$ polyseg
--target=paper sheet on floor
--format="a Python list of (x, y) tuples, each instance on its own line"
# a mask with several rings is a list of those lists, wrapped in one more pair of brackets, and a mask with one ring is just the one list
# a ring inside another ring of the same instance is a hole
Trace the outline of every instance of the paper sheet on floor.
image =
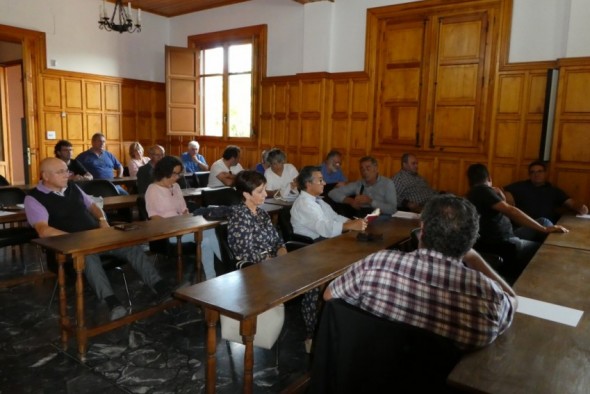
[(584, 312), (580, 310), (575, 309), (541, 301), (525, 297), (517, 296), (519, 304), (518, 307), (517, 312), (540, 318), (575, 327), (577, 326)]

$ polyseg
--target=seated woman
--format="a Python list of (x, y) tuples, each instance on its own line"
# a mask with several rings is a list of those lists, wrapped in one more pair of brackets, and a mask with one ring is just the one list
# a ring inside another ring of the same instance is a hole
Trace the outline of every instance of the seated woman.
[(146, 164), (150, 161), (150, 158), (143, 156), (144, 152), (142, 145), (138, 142), (133, 142), (129, 147), (129, 154), (131, 159), (128, 164), (129, 176), (133, 177), (136, 176), (139, 168), (140, 167)]
[[(180, 187), (176, 181), (181, 176), (183, 176), (183, 166), (181, 161), (177, 157), (171, 156), (165, 156), (156, 165), (154, 169), (154, 182), (149, 185), (145, 194), (146, 208), (148, 215), (151, 220), (156, 220), (175, 216), (179, 215), (190, 214), (185, 201)], [(201, 254), (203, 267), (205, 274), (207, 280), (216, 277), (214, 266), (214, 255), (221, 259), (221, 255), (216, 235), (214, 229), (208, 229), (203, 232), (201, 247)], [(186, 234), (181, 238), (181, 242), (192, 242), (194, 238), (193, 234)], [(176, 242), (176, 237), (170, 239), (171, 242)]]
[[(288, 253), (280, 236), (273, 225), (268, 214), (260, 207), (264, 202), (267, 194), (266, 189), (267, 185), (265, 177), (255, 171), (242, 171), (236, 176), (235, 187), (244, 200), (242, 204), (232, 206), (231, 212), (228, 218), (228, 240), (231, 248), (236, 256), (242, 260), (257, 263), (263, 260)], [(308, 353), (311, 346), (311, 339), (315, 329), (317, 318), (317, 307), (319, 295), (319, 289), (314, 289), (304, 295), (302, 302), (302, 312), (306, 327), (307, 335), (305, 346)]]
[(240, 204), (232, 206), (228, 219), (228, 242), (236, 257), (243, 261), (257, 263), (265, 259), (285, 254), (287, 252), (282, 239), (273, 225), (267, 212), (259, 207), (264, 203), (267, 193), (265, 189), (266, 181), (264, 176), (255, 171), (241, 171), (236, 177), (234, 186), (244, 201)]
[(277, 197), (277, 192), (282, 197), (286, 199), (292, 198), (293, 200), (298, 194), (296, 177), (299, 175), (297, 169), (291, 164), (286, 162), (286, 156), (284, 152), (277, 148), (272, 148), (267, 155), (267, 161), (270, 165), (265, 171), (264, 175), (267, 181), (266, 188), (268, 196)]

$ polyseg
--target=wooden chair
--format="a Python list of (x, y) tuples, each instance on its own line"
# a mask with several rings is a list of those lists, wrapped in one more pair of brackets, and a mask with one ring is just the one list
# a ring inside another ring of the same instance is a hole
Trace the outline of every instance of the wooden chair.
[[(26, 269), (24, 262), (24, 252), (23, 245), (28, 243), (33, 239), (37, 238), (36, 231), (27, 224), (11, 223), (5, 225), (0, 228), (0, 248), (18, 246), (23, 266)], [(0, 188), (0, 209), (19, 209), (15, 206), (19, 204), (23, 204), (26, 194), (22, 189), (14, 187), (7, 187), (3, 188)], [(13, 250), (13, 257), (14, 255), (14, 248)]]

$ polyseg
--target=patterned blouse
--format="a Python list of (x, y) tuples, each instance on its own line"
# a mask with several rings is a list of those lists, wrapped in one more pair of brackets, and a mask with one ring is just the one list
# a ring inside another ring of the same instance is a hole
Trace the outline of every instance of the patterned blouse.
[(267, 212), (258, 207), (255, 215), (243, 202), (241, 204), (232, 206), (228, 219), (228, 238), (229, 244), (236, 257), (243, 261), (249, 261), (257, 263), (263, 260), (268, 256), (275, 257), (278, 249), (284, 246), (282, 239), (273, 225)]

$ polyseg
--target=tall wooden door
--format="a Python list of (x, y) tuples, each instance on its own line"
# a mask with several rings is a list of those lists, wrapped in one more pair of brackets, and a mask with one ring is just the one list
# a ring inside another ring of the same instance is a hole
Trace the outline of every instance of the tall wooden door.
[(481, 151), (483, 138), (482, 112), (485, 107), (482, 104), (488, 84), (485, 77), (488, 64), (486, 57), (487, 51), (486, 45), (488, 28), (487, 11), (466, 15), (435, 17), (434, 32), (435, 49), (432, 53), (434, 57), (431, 72), (433, 73), (430, 100), (427, 110), (429, 120), (426, 125), (428, 136), (428, 148), (435, 149), (472, 150)]
[(488, 11), (426, 17), (419, 15), (411, 19), (399, 20), (392, 18), (383, 22), (380, 38), (378, 59), (377, 122), (376, 145), (380, 147), (394, 146), (398, 147), (461, 151), (481, 151), (484, 137), (482, 123), (485, 119), (482, 108), (488, 87), (489, 47)]

